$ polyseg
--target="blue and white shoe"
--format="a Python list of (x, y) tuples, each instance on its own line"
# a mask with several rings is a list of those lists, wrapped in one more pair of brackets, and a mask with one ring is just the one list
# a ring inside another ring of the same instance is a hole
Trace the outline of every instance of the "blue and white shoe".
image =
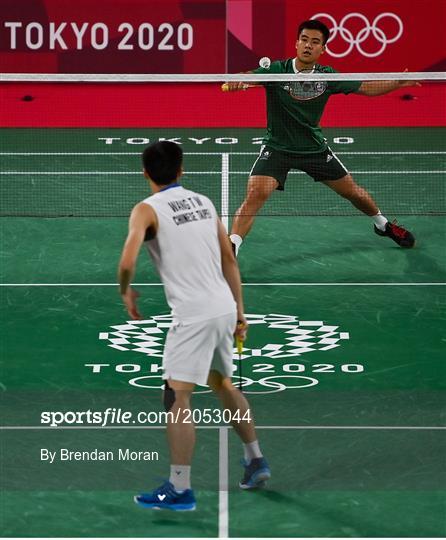
[(245, 469), (245, 474), (238, 486), (242, 489), (252, 489), (261, 488), (266, 485), (266, 481), (270, 479), (271, 473), (269, 466), (265, 458), (253, 458), (249, 463), (244, 460), (242, 462)]
[(143, 493), (134, 497), (134, 502), (143, 507), (159, 510), (166, 509), (176, 511), (192, 511), (196, 509), (196, 501), (192, 488), (181, 492), (176, 491), (172, 483), (166, 481), (163, 485), (151, 492), (147, 493)]

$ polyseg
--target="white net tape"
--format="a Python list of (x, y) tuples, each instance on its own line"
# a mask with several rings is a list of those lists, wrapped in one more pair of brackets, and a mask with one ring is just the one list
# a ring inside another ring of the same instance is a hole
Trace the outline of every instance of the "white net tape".
[(212, 82), (275, 82), (290, 81), (295, 77), (301, 81), (303, 77), (309, 81), (376, 81), (383, 80), (446, 81), (446, 72), (400, 72), (378, 73), (301, 73), (295, 74), (198, 74), (194, 75), (188, 74), (56, 74), (34, 73), (14, 73), (0, 74), (0, 82), (67, 82), (78, 83), (87, 82), (120, 83), (124, 82), (131, 83), (152, 83), (175, 82), (179, 83)]

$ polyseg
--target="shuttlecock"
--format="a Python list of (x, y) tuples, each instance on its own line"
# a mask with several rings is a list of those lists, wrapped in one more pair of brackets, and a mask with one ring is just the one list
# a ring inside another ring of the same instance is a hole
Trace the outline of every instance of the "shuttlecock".
[(259, 66), (265, 69), (269, 69), (271, 62), (270, 58), (266, 57), (262, 57), (259, 61)]

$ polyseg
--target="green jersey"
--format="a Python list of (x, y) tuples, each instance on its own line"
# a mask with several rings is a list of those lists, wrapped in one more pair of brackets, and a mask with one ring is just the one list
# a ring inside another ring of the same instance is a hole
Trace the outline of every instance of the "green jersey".
[[(329, 97), (333, 94), (342, 93), (346, 94), (357, 91), (361, 85), (361, 81), (334, 81), (300, 82), (295, 80), (300, 76), (298, 74), (288, 82), (263, 82), (266, 91), (267, 105), (267, 133), (263, 140), (264, 144), (281, 151), (304, 154), (322, 152), (328, 147), (320, 127), (319, 122)], [(293, 66), (293, 58), (285, 60), (272, 62), (269, 69), (261, 68), (255, 69), (252, 73), (263, 74), (274, 74), (295, 73)], [(314, 73), (337, 73), (333, 68), (316, 64), (314, 68)]]

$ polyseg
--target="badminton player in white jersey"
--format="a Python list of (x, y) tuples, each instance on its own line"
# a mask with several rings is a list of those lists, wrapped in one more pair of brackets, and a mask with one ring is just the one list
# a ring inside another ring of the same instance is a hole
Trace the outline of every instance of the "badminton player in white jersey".
[(143, 154), (144, 174), (150, 184), (152, 195), (135, 206), (130, 216), (128, 236), (123, 249), (118, 272), (121, 295), (128, 312), (133, 319), (141, 319), (136, 302), (138, 294), (130, 286), (140, 248), (145, 243), (161, 277), (168, 303), (172, 310), (173, 323), (167, 335), (163, 363), (165, 384), (164, 397), (165, 408), (172, 413), (166, 426), (171, 458), (170, 479), (156, 490), (135, 497), (136, 503), (149, 508), (179, 510), (195, 510), (196, 502), (190, 483), (190, 472), (195, 440), (195, 429), (193, 423), (181, 422), (189, 416), (191, 395), (196, 384), (208, 384), (220, 399), (224, 408), (230, 410), (236, 419), (231, 423), (244, 444), (245, 474), (239, 486), (244, 489), (261, 487), (270, 476), (268, 464), (261, 453), (248, 403), (243, 394), (231, 384), (234, 333), (243, 338), (247, 327), (244, 312), (239, 270), (226, 232), (211, 201), (205, 196), (183, 188), (178, 182), (182, 174), (182, 150), (177, 144), (163, 140), (147, 147)]

